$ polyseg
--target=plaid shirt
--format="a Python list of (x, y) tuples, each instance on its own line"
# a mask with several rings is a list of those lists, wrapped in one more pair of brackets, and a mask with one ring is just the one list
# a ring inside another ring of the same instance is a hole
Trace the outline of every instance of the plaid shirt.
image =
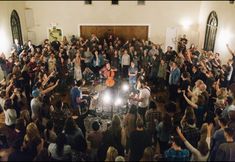
[(183, 133), (185, 137), (188, 141), (193, 147), (197, 148), (198, 142), (200, 138), (200, 133), (199, 129), (195, 126), (186, 125), (182, 130), (182, 134)]
[(174, 149), (171, 148), (169, 149), (165, 152), (165, 157), (167, 161), (181, 161), (179, 162), (189, 161), (190, 159), (190, 155), (188, 150), (187, 149), (183, 149), (179, 151), (174, 150)]

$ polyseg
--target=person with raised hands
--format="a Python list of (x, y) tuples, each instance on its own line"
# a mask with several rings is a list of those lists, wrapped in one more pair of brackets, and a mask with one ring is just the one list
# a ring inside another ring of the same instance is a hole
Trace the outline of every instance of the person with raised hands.
[(200, 139), (199, 143), (197, 148), (193, 147), (184, 136), (179, 127), (176, 128), (177, 133), (179, 136), (179, 137), (184, 143), (187, 149), (192, 153), (191, 160), (192, 161), (207, 161), (207, 160), (209, 156), (210, 145), (211, 139), (211, 133), (213, 126), (213, 124), (205, 124), (207, 128), (207, 135), (206, 140), (202, 139)]

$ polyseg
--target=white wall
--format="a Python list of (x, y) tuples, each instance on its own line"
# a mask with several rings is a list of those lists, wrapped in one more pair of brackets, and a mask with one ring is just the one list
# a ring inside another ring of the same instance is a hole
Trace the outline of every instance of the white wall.
[(228, 51), (226, 47), (227, 42), (234, 51), (235, 49), (235, 35), (234, 31), (235, 27), (235, 17), (234, 19), (235, 13), (235, 4), (231, 4), (230, 5), (228, 1), (203, 1), (201, 4), (200, 10), (199, 21), (200, 27), (199, 29), (200, 33), (200, 37), (199, 41), (200, 43), (199, 47), (203, 48), (204, 42), (205, 34), (207, 19), (210, 13), (210, 12), (214, 10), (217, 14), (218, 18), (218, 24), (217, 33), (214, 52), (215, 51), (220, 53), (223, 62), (226, 62), (231, 56), (228, 52)]
[(15, 9), (17, 12), (20, 18), (23, 40), (25, 40), (27, 39), (27, 35), (26, 30), (25, 23), (24, 8), (25, 4), (24, 2), (4, 1), (0, 1), (0, 53), (3, 52), (8, 56), (9, 56), (9, 52), (12, 44), (13, 42), (11, 29), (10, 20), (11, 12)]
[[(17, 11), (20, 17), (23, 37), (23, 40), (32, 39), (35, 44), (41, 43), (47, 36), (47, 30), (50, 26), (51, 23), (56, 23), (62, 28), (64, 35), (69, 36), (73, 34), (79, 35), (79, 24), (94, 24), (111, 25), (119, 24), (136, 25), (140, 24), (149, 25), (150, 29), (150, 39), (157, 43), (165, 43), (166, 29), (169, 27), (176, 27), (178, 35), (186, 34), (191, 43), (195, 43), (199, 48), (203, 48), (207, 17), (212, 10), (215, 10), (218, 16), (219, 23), (215, 46), (215, 51), (221, 53), (222, 59), (223, 61), (227, 61), (230, 56), (227, 51), (225, 44), (228, 43), (235, 51), (235, 35), (232, 30), (235, 29), (235, 23), (234, 19), (235, 11), (235, 6), (226, 1), (146, 1), (144, 5), (137, 5), (137, 1), (119, 1), (119, 5), (111, 5), (111, 0), (109, 1), (93, 1), (93, 5), (85, 5), (83, 1), (46, 1), (42, 2), (38, 1), (27, 1), (23, 2), (13, 1), (0, 1), (0, 51), (9, 52), (12, 42), (12, 37), (10, 25), (10, 16), (13, 9)], [(27, 16), (33, 20), (29, 23), (34, 25), (30, 27), (26, 27), (26, 17), (25, 19), (26, 8), (32, 9), (32, 15)]]
[[(41, 2), (37, 1), (26, 1), (26, 8), (32, 8), (35, 22), (35, 26), (27, 30), (35, 31), (35, 43), (41, 43), (41, 41), (47, 37), (47, 30), (50, 26), (51, 23), (56, 23), (62, 28), (64, 35), (69, 36), (73, 34), (79, 35), (79, 24), (103, 24), (101, 25), (110, 24), (114, 25), (117, 24), (146, 24), (150, 26), (150, 39), (157, 43), (164, 43), (167, 27), (178, 27), (178, 34), (182, 34), (186, 33), (189, 39), (197, 44), (199, 39), (198, 30), (198, 21), (200, 1), (177, 1), (179, 2), (171, 1), (146, 1), (144, 5), (137, 5), (137, 1), (119, 1), (119, 5), (111, 5), (111, 0), (109, 1), (93, 1), (91, 5), (85, 5), (83, 1), (71, 1), (67, 2), (59, 1), (45, 1)], [(186, 23), (190, 25), (188, 29), (184, 29), (181, 25)]]

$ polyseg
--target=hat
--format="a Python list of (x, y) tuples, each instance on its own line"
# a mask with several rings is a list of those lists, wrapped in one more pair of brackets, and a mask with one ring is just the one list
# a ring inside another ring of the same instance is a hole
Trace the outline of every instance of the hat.
[(32, 96), (35, 98), (39, 96), (40, 95), (40, 91), (37, 89), (36, 89), (32, 91)]

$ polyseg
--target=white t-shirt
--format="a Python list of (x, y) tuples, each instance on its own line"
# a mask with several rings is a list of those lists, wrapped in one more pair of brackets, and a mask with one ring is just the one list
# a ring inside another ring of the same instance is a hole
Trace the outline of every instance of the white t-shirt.
[(51, 143), (48, 148), (48, 150), (51, 154), (52, 158), (53, 158), (57, 160), (64, 160), (62, 161), (70, 160), (71, 154), (71, 146), (69, 145), (64, 145), (63, 154), (62, 156), (57, 155), (56, 151), (57, 149), (57, 147), (55, 143)]
[(230, 105), (228, 108), (228, 112), (233, 111), (235, 111), (235, 105)]
[(143, 98), (143, 101), (141, 102), (139, 102), (138, 106), (144, 108), (149, 106), (150, 94), (151, 96), (150, 91), (148, 88), (142, 88), (144, 89), (140, 89), (139, 98), (139, 99)]
[(122, 65), (130, 65), (130, 55), (128, 54), (124, 54), (122, 57)]
[(5, 124), (8, 126), (10, 126), (16, 123), (17, 116), (16, 111), (15, 109), (7, 109), (6, 112), (3, 108), (5, 116)]
[(42, 104), (39, 100), (38, 98), (34, 98), (32, 99), (30, 104), (32, 113), (31, 117), (32, 119), (36, 119), (39, 115)]

